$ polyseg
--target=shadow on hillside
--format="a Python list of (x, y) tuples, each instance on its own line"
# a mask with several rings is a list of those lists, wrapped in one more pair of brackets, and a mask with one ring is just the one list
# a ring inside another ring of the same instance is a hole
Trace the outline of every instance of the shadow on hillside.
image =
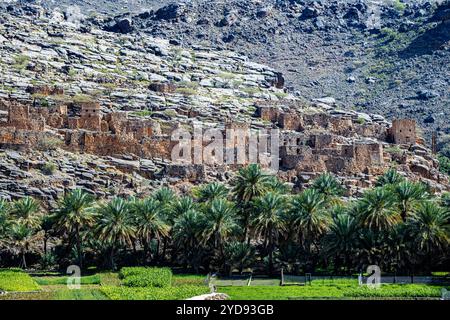
[(423, 34), (412, 41), (408, 47), (403, 50), (399, 52), (399, 58), (406, 59), (418, 56), (427, 55), (434, 53), (433, 52), (442, 48), (444, 44), (450, 41), (450, 21), (446, 21), (440, 23), (434, 28), (427, 31)]
[(432, 17), (428, 21), (430, 24), (431, 22), (438, 23), (436, 27), (427, 31), (423, 34), (412, 41), (408, 47), (399, 53), (399, 57), (405, 59), (417, 56), (427, 55), (431, 54), (435, 51), (441, 49), (443, 45), (450, 41), (450, 1), (446, 1), (439, 6), (435, 11)]

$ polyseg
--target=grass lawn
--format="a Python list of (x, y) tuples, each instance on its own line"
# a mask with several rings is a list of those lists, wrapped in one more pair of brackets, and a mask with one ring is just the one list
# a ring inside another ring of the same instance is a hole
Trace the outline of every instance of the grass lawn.
[[(13, 291), (28, 291), (26, 292), (16, 292), (9, 294), (0, 296), (0, 300), (103, 300), (107, 299), (126, 300), (175, 300), (186, 299), (191, 297), (209, 292), (209, 288), (205, 286), (205, 282), (206, 276), (200, 275), (181, 274), (173, 275), (172, 280), (172, 286), (167, 288), (125, 287), (117, 272), (104, 272), (81, 277), (81, 288), (78, 290), (72, 290), (66, 287), (68, 276), (55, 273), (47, 273), (43, 275), (37, 274), (33, 278), (21, 271), (9, 270), (3, 270), (0, 274), (0, 285), (5, 282), (8, 276), (8, 286), (4, 286), (11, 289), (14, 284), (18, 290)], [(41, 289), (37, 292), (30, 292), (34, 288)]]
[[(32, 277), (17, 268), (10, 270), (0, 270), (0, 289), (12, 293), (5, 295), (0, 295), (0, 300), (6, 299), (23, 300), (103, 300), (107, 299), (118, 300), (181, 300), (210, 292), (205, 283), (206, 277), (202, 275), (176, 274), (172, 276), (171, 285), (161, 288), (148, 286), (138, 287), (125, 286), (123, 281), (117, 272), (104, 272), (82, 277), (80, 290), (71, 290), (66, 287), (67, 276), (58, 274)], [(231, 286), (235, 282), (228, 280), (222, 280), (222, 284), (218, 284), (218, 292), (228, 294), (232, 300), (280, 300), (303, 299), (403, 299), (426, 298), (440, 298), (442, 287), (422, 284), (395, 284), (383, 285), (378, 290), (359, 286), (357, 280), (343, 279), (325, 280), (314, 280), (310, 285), (300, 286), (279, 286), (279, 279), (259, 279), (255, 278), (249, 286)]]
[(202, 275), (179, 274), (174, 274), (172, 278), (172, 285), (174, 286), (187, 285), (195, 285), (200, 286), (205, 285), (206, 281), (206, 276)]
[(360, 287), (356, 280), (319, 280), (311, 282), (311, 285), (301, 286), (275, 286), (271, 287), (267, 286), (231, 287), (219, 287), (218, 291), (228, 294), (232, 300), (278, 300), (301, 299), (348, 299), (393, 298), (440, 298), (442, 287), (423, 284), (384, 284), (378, 289), (373, 289), (366, 287)]
[(0, 291), (13, 292), (25, 292), (38, 291), (42, 288), (26, 273), (19, 269), (0, 269)]
[(161, 288), (145, 287), (102, 287), (102, 292), (112, 300), (183, 300), (195, 296), (204, 294), (210, 292), (209, 288), (205, 286), (182, 285), (178, 286)]
[[(44, 277), (36, 277), (34, 278), (39, 285), (66, 285), (67, 283), (67, 279), (70, 277), (64, 276), (54, 276), (46, 277), (48, 276)], [(100, 275), (96, 274), (97, 275), (87, 276), (81, 277), (81, 283), (82, 285), (95, 284), (99, 284), (101, 283), (101, 279)]]

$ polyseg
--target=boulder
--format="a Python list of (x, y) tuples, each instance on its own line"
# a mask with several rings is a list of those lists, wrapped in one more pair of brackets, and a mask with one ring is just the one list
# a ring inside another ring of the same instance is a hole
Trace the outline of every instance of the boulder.
[(110, 25), (106, 26), (105, 30), (110, 32), (126, 34), (131, 33), (134, 29), (132, 21), (130, 18), (126, 18), (116, 21), (112, 22)]
[(173, 3), (158, 9), (155, 13), (155, 19), (158, 20), (173, 20), (177, 19), (183, 15), (185, 10), (183, 5), (177, 3)]
[(336, 103), (336, 102), (335, 98), (331, 97), (324, 97), (322, 98), (314, 99), (314, 101), (325, 104), (330, 105), (335, 105)]
[(430, 100), (439, 96), (439, 95), (440, 94), (433, 90), (429, 90), (424, 89), (417, 91), (417, 99), (422, 100)]
[(319, 16), (320, 15), (320, 11), (316, 8), (314, 7), (306, 7), (302, 12), (301, 16), (299, 17), (303, 20), (311, 19)]

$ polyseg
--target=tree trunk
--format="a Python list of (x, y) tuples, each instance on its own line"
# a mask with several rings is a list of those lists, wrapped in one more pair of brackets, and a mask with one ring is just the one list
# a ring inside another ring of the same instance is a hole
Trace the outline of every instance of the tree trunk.
[(48, 239), (46, 235), (45, 235), (43, 239), (43, 249), (45, 256), (47, 253), (47, 243)]
[[(164, 237), (163, 242), (162, 258), (164, 261), (166, 257), (167, 244), (168, 238), (166, 237)], [(171, 261), (173, 261), (173, 257), (171, 257)]]
[(272, 276), (273, 274), (273, 241), (272, 236), (269, 232), (269, 275)]
[(159, 261), (160, 259), (160, 254), (159, 256), (160, 248), (160, 239), (157, 239), (156, 253), (155, 258), (156, 261), (159, 265), (160, 261)]
[(110, 256), (110, 266), (112, 271), (115, 271), (114, 255), (114, 246), (111, 247)]
[(79, 227), (77, 224), (76, 229), (76, 241), (78, 257), (79, 265), (80, 269), (83, 269), (83, 261), (81, 245), (81, 241), (79, 231)]
[(147, 239), (142, 239), (143, 249), (143, 265), (146, 265), (147, 264), (148, 252), (149, 251), (148, 248), (148, 244), (146, 240)]
[(26, 253), (23, 249), (22, 251), (22, 264), (24, 269), (28, 268), (27, 267), (26, 260)]

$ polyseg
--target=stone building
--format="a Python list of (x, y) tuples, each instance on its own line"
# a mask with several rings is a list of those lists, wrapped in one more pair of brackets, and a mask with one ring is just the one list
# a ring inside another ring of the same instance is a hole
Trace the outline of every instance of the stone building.
[(397, 119), (392, 122), (392, 126), (390, 129), (390, 136), (392, 141), (396, 144), (415, 144), (417, 139), (416, 125), (416, 121), (411, 119)]

